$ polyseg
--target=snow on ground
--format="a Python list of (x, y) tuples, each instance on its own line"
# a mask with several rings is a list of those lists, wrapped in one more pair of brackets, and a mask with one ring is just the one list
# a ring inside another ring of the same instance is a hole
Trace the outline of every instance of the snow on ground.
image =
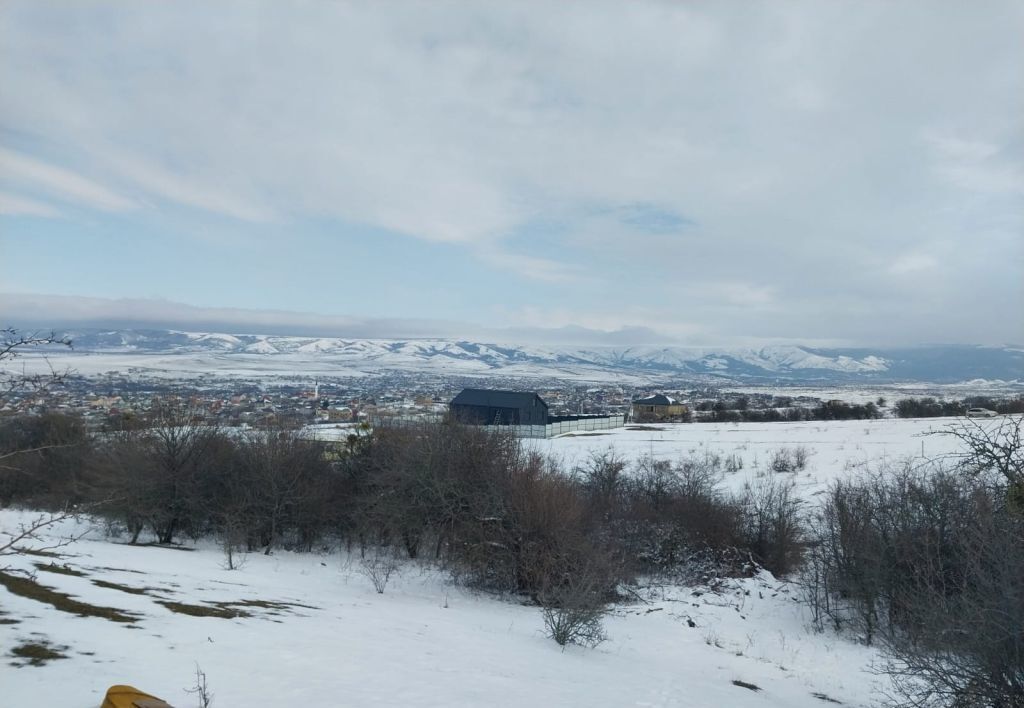
[(806, 497), (820, 492), (833, 480), (888, 462), (899, 462), (905, 459), (922, 460), (939, 458), (959, 450), (957, 440), (945, 432), (964, 421), (960, 418), (924, 418), (782, 423), (711, 423), (630, 425), (609, 431), (570, 434), (547, 440), (528, 441), (530, 447), (561, 460), (566, 469), (585, 464), (592, 454), (613, 451), (630, 462), (645, 457), (674, 462), (690, 457), (702, 457), (707, 454), (738, 457), (742, 462), (742, 470), (725, 476), (722, 483), (730, 489), (741, 489), (744, 483), (764, 474), (773, 453), (782, 449), (806, 448), (809, 454), (807, 469), (791, 475), (798, 488)]
[[(767, 575), (729, 583), (717, 593), (673, 586), (644, 589), (641, 601), (617, 607), (605, 623), (609, 639), (595, 649), (561, 648), (545, 637), (538, 609), (454, 587), (434, 571), (408, 563), (380, 595), (345, 553), (250, 555), (241, 570), (224, 570), (222, 554), (211, 544), (181, 549), (124, 545), (95, 532), (69, 546), (63, 559), (23, 556), (13, 560), (19, 568), (36, 571), (36, 581), (84, 602), (136, 614), (132, 623), (117, 623), (101, 617), (80, 617), (0, 588), (0, 619), (17, 621), (0, 624), (0, 704), (95, 708), (109, 685), (127, 682), (181, 707), (198, 705), (190, 693), (197, 663), (205, 673), (217, 706), (615, 706), (822, 706), (821, 694), (854, 707), (873, 703), (878, 678), (869, 672), (875, 652), (844, 638), (809, 632), (802, 608), (792, 599), (793, 589)], [(32, 667), (9, 653), (22, 642), (46, 640), (68, 656)], [(160, 604), (160, 600), (208, 606), (222, 602), (251, 616), (231, 618), (183, 615)], [(35, 568), (34, 564), (60, 564), (85, 575), (58, 574)], [(9, 528), (26, 514), (0, 510), (0, 528)], [(251, 601), (280, 604), (265, 610)], [(756, 692), (732, 681), (755, 685)]]
[[(753, 579), (729, 581), (716, 591), (670, 585), (642, 588), (638, 602), (616, 606), (604, 625), (610, 639), (595, 649), (561, 648), (545, 637), (539, 609), (455, 587), (436, 571), (407, 562), (382, 594), (377, 594), (355, 558), (343, 553), (250, 555), (241, 570), (229, 571), (212, 541), (181, 549), (126, 545), (95, 530), (66, 548), (63, 559), (22, 555), (11, 562), (20, 569), (36, 572), (36, 581), (87, 603), (137, 615), (129, 624), (75, 615), (0, 587), (0, 697), (0, 705), (37, 704), (73, 708), (95, 708), (109, 685), (129, 682), (182, 708), (198, 704), (189, 692), (197, 663), (206, 674), (217, 706), (349, 705), (354, 706), (821, 706), (826, 697), (852, 707), (877, 704), (882, 679), (870, 671), (880, 655), (847, 637), (812, 632), (794, 587), (763, 573)], [(647, 454), (667, 461), (700, 454), (739, 455), (744, 468), (723, 480), (731, 489), (760, 474), (774, 450), (804, 446), (810, 451), (809, 468), (793, 477), (808, 497), (836, 478), (877, 462), (915, 456), (937, 457), (956, 450), (955, 439), (930, 433), (947, 429), (956, 419), (886, 420), (873, 421), (652, 425), (526, 443), (561, 458), (569, 466), (583, 462), (594, 451), (613, 449), (630, 460)], [(26, 641), (47, 641), (68, 656), (33, 667), (10, 653)], [(248, 617), (185, 616), (160, 602), (176, 602), (248, 613)], [(0, 509), (0, 530), (12, 530), (28, 513)], [(49, 563), (61, 564), (84, 575), (47, 572)]]

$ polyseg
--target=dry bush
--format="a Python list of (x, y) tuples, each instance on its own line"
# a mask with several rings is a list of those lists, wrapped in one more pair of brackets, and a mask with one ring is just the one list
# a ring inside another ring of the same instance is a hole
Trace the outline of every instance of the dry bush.
[(720, 455), (705, 454), (682, 459), (674, 464), (642, 458), (635, 467), (618, 515), (612, 516), (606, 532), (632, 561), (636, 571), (649, 575), (680, 577), (692, 575), (688, 567), (697, 557), (706, 558), (708, 554), (726, 556), (742, 541), (742, 510), (739, 504), (722, 493), (719, 487), (725, 465)]
[(768, 465), (771, 472), (778, 474), (799, 472), (806, 469), (810, 453), (806, 447), (801, 446), (794, 448), (782, 448), (772, 451)]
[(743, 511), (743, 546), (750, 550), (756, 560), (767, 569), (779, 576), (786, 575), (800, 566), (804, 547), (803, 503), (795, 493), (792, 481), (771, 477), (763, 477), (746, 485), (739, 501)]
[(562, 647), (572, 644), (588, 647), (597, 646), (607, 638), (602, 621), (607, 612), (603, 600), (598, 591), (599, 584), (577, 576), (569, 584), (544, 594), (542, 612), (546, 634)]
[(360, 572), (369, 579), (378, 594), (383, 594), (392, 576), (398, 570), (398, 565), (392, 554), (379, 550), (360, 560)]
[[(896, 704), (904, 706), (1020, 706), (1024, 695), (1024, 521), (1007, 496), (1008, 479), (996, 463), (982, 470), (976, 464), (981, 457), (971, 454), (962, 468), (934, 464), (886, 469), (853, 481), (835, 483), (812, 526), (809, 562), (803, 576), (803, 593), (818, 623), (856, 631), (866, 643), (881, 642), (889, 659), (880, 670), (894, 680)], [(999, 460), (1012, 459), (1012, 450), (987, 451)]]

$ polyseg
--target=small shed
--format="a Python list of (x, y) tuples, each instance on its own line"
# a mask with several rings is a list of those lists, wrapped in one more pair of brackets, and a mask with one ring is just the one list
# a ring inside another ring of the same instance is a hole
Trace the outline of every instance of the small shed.
[(688, 410), (687, 406), (673, 398), (660, 393), (644, 398), (637, 399), (632, 401), (632, 420), (639, 422), (679, 420), (687, 416)]
[(466, 388), (453, 399), (450, 405), (451, 416), (460, 422), (475, 425), (546, 425), (548, 421), (548, 406), (536, 392)]

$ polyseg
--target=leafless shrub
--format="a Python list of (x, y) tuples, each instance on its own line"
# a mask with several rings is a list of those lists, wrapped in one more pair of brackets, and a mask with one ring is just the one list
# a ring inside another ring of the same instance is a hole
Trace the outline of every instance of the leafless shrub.
[(998, 515), (982, 518), (972, 531), (954, 540), (964, 575), (945, 578), (940, 569), (944, 559), (934, 554), (919, 568), (927, 582), (899, 601), (904, 615), (900, 623), (901, 632), (886, 641), (887, 661), (882, 670), (894, 680), (898, 705), (914, 708), (921, 706), (1020, 706), (1024, 700), (1024, 524), (1020, 519)]
[(806, 446), (798, 446), (792, 450), (792, 458), (795, 471), (804, 471), (806, 468), (809, 460), (810, 452)]
[(735, 474), (743, 469), (743, 458), (739, 455), (734, 453), (727, 456), (725, 460), (725, 471), (729, 474)]
[(719, 455), (705, 451), (703, 455), (681, 459), (674, 469), (679, 481), (679, 490), (682, 496), (689, 498), (706, 497), (714, 495), (723, 475), (723, 458)]
[(187, 693), (195, 695), (196, 697), (198, 708), (209, 708), (213, 702), (213, 694), (208, 687), (206, 675), (197, 662), (195, 669), (196, 678), (195, 682), (191, 688), (185, 689)]
[(590, 458), (581, 470), (585, 486), (596, 509), (603, 513), (608, 513), (618, 502), (625, 485), (625, 471), (627, 467), (627, 462), (614, 451), (592, 452)]
[(778, 474), (799, 472), (806, 469), (810, 453), (807, 448), (803, 446), (793, 448), (782, 448), (772, 451), (768, 465), (771, 472)]
[(573, 644), (593, 648), (607, 639), (601, 620), (606, 612), (601, 608), (585, 607), (546, 607), (542, 609), (547, 636), (563, 647), (569, 644)]
[(938, 431), (933, 434), (950, 434), (960, 443), (961, 449), (950, 456), (958, 468), (974, 476), (993, 474), (1000, 478), (1005, 486), (1007, 501), (1018, 514), (1024, 514), (1024, 415), (1006, 415), (994, 420), (963, 418), (943, 431)]
[(246, 534), (245, 525), (235, 517), (231, 517), (225, 525), (221, 533), (221, 547), (224, 555), (222, 567), (227, 570), (236, 570), (241, 568), (248, 562), (248, 555), (246, 551)]
[(378, 594), (383, 594), (392, 576), (398, 569), (397, 562), (391, 554), (378, 550), (378, 551), (360, 560), (360, 572), (369, 579)]
[(545, 589), (540, 595), (544, 625), (547, 636), (563, 647), (571, 644), (593, 648), (607, 639), (603, 627), (602, 620), (606, 613), (603, 592), (603, 579), (586, 570), (578, 570), (574, 574), (568, 575), (558, 584)]
[(743, 509), (743, 533), (744, 545), (765, 568), (778, 575), (785, 575), (799, 566), (803, 549), (804, 534), (803, 521), (803, 503), (795, 493), (792, 481), (771, 477), (764, 477), (746, 485), (739, 501)]

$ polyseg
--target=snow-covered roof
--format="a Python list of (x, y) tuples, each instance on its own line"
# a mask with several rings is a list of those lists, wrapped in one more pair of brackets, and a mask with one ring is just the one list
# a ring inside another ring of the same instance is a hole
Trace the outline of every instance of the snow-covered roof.
[(632, 404), (641, 405), (651, 405), (660, 406), (677, 405), (678, 401), (663, 394), (656, 394), (649, 397), (634, 400)]

